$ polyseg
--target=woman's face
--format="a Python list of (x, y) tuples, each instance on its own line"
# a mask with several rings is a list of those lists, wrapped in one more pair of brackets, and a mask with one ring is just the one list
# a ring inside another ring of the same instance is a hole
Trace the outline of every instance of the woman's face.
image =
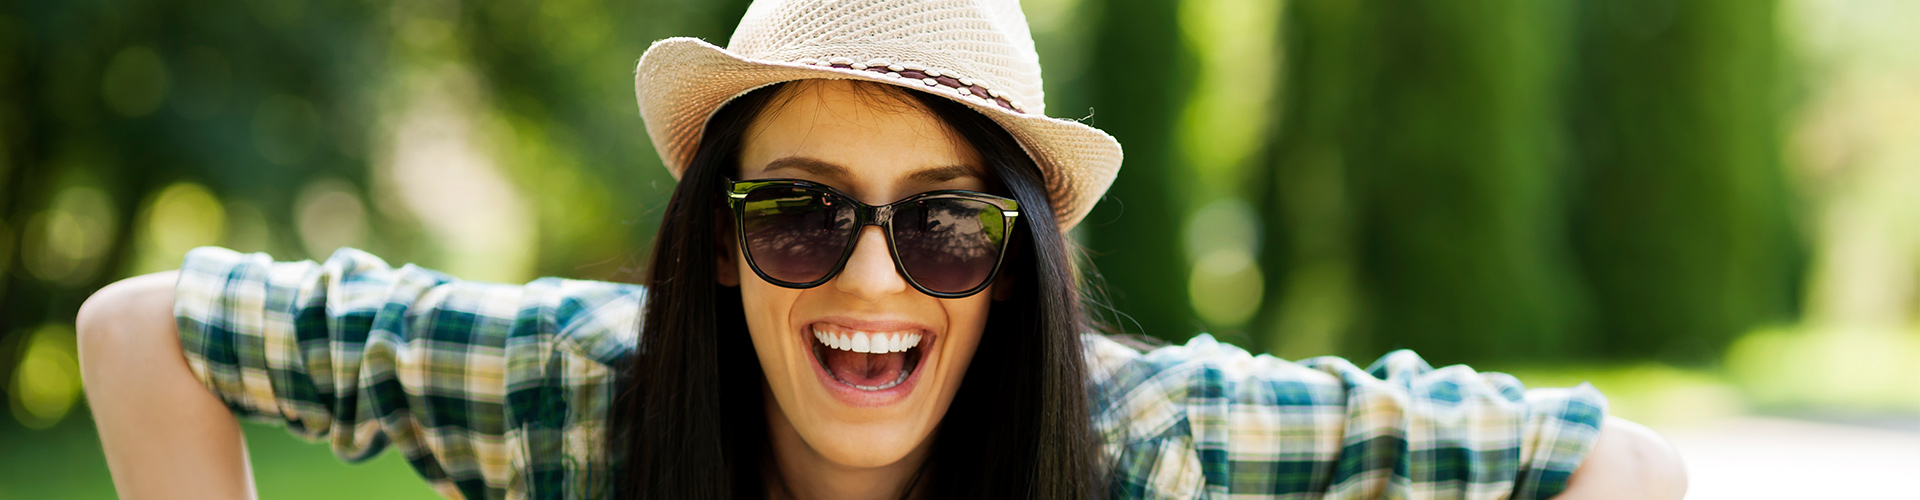
[[(958, 299), (938, 299), (917, 291), (896, 270), (881, 227), (864, 226), (845, 268), (831, 281), (810, 289), (788, 289), (761, 280), (741, 257), (737, 241), (719, 269), (722, 285), (739, 285), (748, 328), (774, 403), (768, 406), (777, 437), (788, 423), (815, 457), (846, 467), (880, 467), (895, 464), (923, 446), (947, 410), (979, 342), (993, 290)], [(911, 98), (845, 80), (815, 80), (791, 83), (781, 91), (791, 99), (777, 100), (752, 123), (744, 136), (737, 179), (794, 178), (827, 184), (871, 205), (883, 205), (921, 192), (943, 189), (986, 190), (990, 172), (977, 152)], [(902, 352), (875, 354), (835, 348), (820, 339), (822, 335), (857, 336), (916, 344)]]

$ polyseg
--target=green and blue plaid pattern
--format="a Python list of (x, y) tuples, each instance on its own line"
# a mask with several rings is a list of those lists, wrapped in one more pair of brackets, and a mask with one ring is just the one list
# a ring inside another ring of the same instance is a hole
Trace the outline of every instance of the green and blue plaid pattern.
[[(324, 262), (273, 262), (269, 256), (204, 247), (188, 254), (175, 293), (179, 334), (192, 371), (239, 416), (284, 425), (297, 436), (327, 441), (342, 460), (365, 460), (393, 445), (436, 490), (451, 498), (606, 498), (617, 466), (605, 445), (619, 370), (634, 346), (643, 291), (634, 285), (546, 278), (523, 285), (474, 284), (413, 265), (395, 269), (366, 252), (343, 249)], [(1546, 498), (1558, 493), (1591, 447), (1605, 413), (1605, 399), (1591, 387), (1527, 390), (1513, 377), (1456, 366), (1434, 369), (1410, 351), (1393, 352), (1364, 370), (1340, 358), (1322, 357), (1295, 362), (1251, 354), (1202, 335), (1185, 344), (1141, 352), (1098, 335), (1087, 335), (1095, 425), (1104, 438), (1116, 498)]]

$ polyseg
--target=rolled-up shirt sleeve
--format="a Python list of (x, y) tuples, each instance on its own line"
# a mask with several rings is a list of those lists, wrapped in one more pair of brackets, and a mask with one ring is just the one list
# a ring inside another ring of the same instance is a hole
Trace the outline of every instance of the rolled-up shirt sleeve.
[(1341, 358), (1323, 357), (1293, 362), (1266, 355), (1256, 356), (1203, 335), (1183, 345), (1140, 351), (1089, 335), (1097, 424), (1106, 437), (1116, 496), (1147, 498), (1547, 498), (1559, 493), (1592, 447), (1606, 412), (1606, 399), (1591, 386), (1529, 390), (1510, 375), (1477, 372), (1463, 365), (1435, 369), (1411, 351), (1394, 351), (1363, 369)]
[(350, 462), (370, 458), (390, 446), (400, 449), (414, 469), (449, 497), (492, 498), (521, 494), (545, 484), (556, 490), (577, 487), (555, 478), (587, 468), (606, 469), (606, 458), (590, 440), (604, 430), (604, 412), (612, 396), (621, 334), (631, 338), (638, 287), (547, 278), (520, 286), (467, 282), (411, 265), (396, 269), (364, 252), (345, 248), (323, 262), (275, 262), (268, 256), (208, 247), (189, 252), (175, 288), (175, 311), (180, 340), (191, 371), (239, 417), (281, 425), (308, 440), (326, 440), (339, 458)]

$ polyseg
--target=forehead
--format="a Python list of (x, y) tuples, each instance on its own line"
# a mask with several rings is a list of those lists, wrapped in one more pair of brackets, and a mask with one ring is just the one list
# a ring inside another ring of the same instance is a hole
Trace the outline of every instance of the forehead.
[(857, 196), (883, 202), (927, 189), (983, 189), (987, 172), (979, 155), (964, 139), (913, 98), (873, 83), (839, 80), (812, 80), (790, 83), (750, 125), (743, 139), (739, 166), (741, 179), (779, 177), (808, 179), (832, 185)]

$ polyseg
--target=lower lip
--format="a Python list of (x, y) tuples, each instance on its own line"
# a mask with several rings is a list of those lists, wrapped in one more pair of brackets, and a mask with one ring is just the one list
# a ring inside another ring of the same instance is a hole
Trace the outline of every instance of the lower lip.
[(935, 352), (932, 348), (937, 337), (929, 332), (922, 332), (922, 340), (917, 348), (923, 350), (919, 359), (907, 379), (892, 387), (883, 390), (871, 391), (854, 388), (836, 379), (826, 371), (824, 365), (816, 356), (814, 346), (818, 341), (814, 339), (811, 326), (805, 326), (802, 336), (807, 344), (805, 349), (817, 378), (825, 390), (842, 403), (850, 407), (861, 408), (876, 408), (888, 406), (900, 402), (910, 395)]

